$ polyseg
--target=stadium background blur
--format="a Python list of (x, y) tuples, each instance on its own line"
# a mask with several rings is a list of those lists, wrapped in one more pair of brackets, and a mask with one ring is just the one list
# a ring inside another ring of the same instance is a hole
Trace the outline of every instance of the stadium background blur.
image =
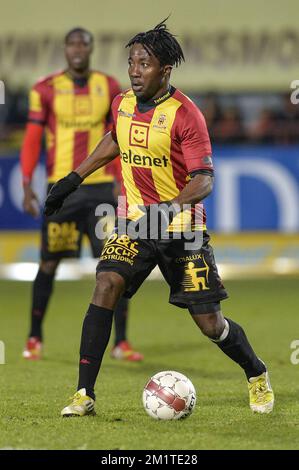
[[(299, 77), (298, 0), (274, 0), (270, 2), (227, 0), (181, 0), (113, 2), (94, 0), (52, 0), (49, 4), (36, 0), (11, 0), (1, 4), (0, 61), (0, 78), (5, 84), (5, 104), (0, 104), (0, 247), (1, 339), (5, 341), (8, 360), (4, 384), (10, 399), (3, 423), (8, 427), (0, 440), (0, 445), (13, 445), (23, 448), (82, 448), (82, 440), (72, 424), (47, 423), (36, 417), (58, 413), (64, 402), (56, 399), (66, 387), (71, 394), (76, 370), (76, 358), (81, 321), (92, 287), (95, 262), (90, 258), (88, 245), (84, 245), (84, 255), (82, 261), (69, 261), (60, 266), (58, 278), (72, 282), (59, 282), (47, 324), (48, 359), (40, 368), (35, 364), (24, 366), (20, 355), (25, 337), (29, 302), (29, 284), (25, 282), (33, 279), (37, 268), (39, 245), (39, 222), (22, 212), (22, 189), (18, 160), (26, 118), (28, 91), (37, 78), (64, 67), (63, 36), (70, 29), (78, 25), (90, 29), (95, 37), (95, 49), (92, 60), (93, 67), (115, 76), (124, 88), (128, 87), (126, 42), (135, 33), (152, 27), (171, 13), (168, 23), (170, 30), (179, 36), (187, 62), (173, 72), (172, 83), (194, 99), (205, 115), (212, 140), (216, 177), (214, 190), (205, 203), (219, 269), (229, 288), (231, 298), (225, 306), (245, 327), (274, 371), (275, 390), (283, 396), (278, 414), (274, 414), (266, 435), (261, 421), (248, 420), (245, 402), (238, 401), (242, 378), (237, 370), (220, 358), (212, 362), (210, 345), (198, 344), (196, 332), (187, 327), (166, 303), (168, 288), (155, 281), (148, 282), (132, 304), (132, 338), (145, 354), (146, 362), (142, 369), (123, 375), (106, 359), (101, 385), (103, 394), (110, 393), (109, 381), (114, 380), (113, 405), (105, 402), (103, 419), (107, 428), (93, 428), (94, 441), (85, 448), (120, 448), (170, 448), (200, 448), (197, 439), (207, 448), (292, 448), (298, 424), (294, 407), (296, 401), (294, 367), (290, 362), (290, 343), (298, 334), (296, 288), (299, 272), (299, 104), (291, 104), (291, 83)], [(190, 376), (200, 391), (200, 434), (195, 420), (184, 425), (185, 441), (165, 426), (163, 435), (156, 432), (155, 423), (144, 422), (139, 400), (140, 390), (147, 376), (164, 368), (175, 368)], [(45, 188), (45, 172), (42, 158), (33, 180), (42, 204)], [(133, 424), (135, 440), (132, 445), (132, 434), (119, 431), (120, 424), (113, 424), (114, 419)], [(22, 398), (28, 393), (28, 386), (35, 390), (36, 408)], [(225, 409), (219, 401), (224, 389), (230, 394)], [(16, 417), (18, 398), (22, 406), (23, 422)], [(73, 335), (64, 335), (66, 324), (71, 324)], [(199, 369), (190, 365), (198, 353)], [(215, 426), (215, 416), (223, 418), (219, 428)], [(165, 342), (165, 330), (171, 347), (171, 355)], [(158, 316), (162, 308), (165, 314), (165, 321)], [(173, 330), (167, 320), (170, 311)], [(238, 378), (236, 383), (230, 379), (235, 373)], [(151, 277), (159, 280), (159, 271)], [(123, 389), (129, 398), (124, 402)], [(141, 426), (137, 429), (135, 414)], [(15, 418), (8, 422), (7, 414)], [(153, 297), (151, 283), (155, 283)]]

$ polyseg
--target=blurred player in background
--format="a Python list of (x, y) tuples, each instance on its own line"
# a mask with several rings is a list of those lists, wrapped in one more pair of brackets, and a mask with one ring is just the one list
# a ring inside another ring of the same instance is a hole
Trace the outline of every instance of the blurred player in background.
[[(91, 33), (82, 28), (76, 28), (67, 33), (65, 40), (65, 55), (67, 63), (66, 70), (47, 76), (36, 83), (30, 93), (30, 102), (29, 117), (21, 154), (21, 163), (24, 192), (23, 206), (25, 211), (35, 217), (39, 214), (36, 196), (31, 187), (31, 179), (39, 158), (43, 133), (46, 131), (47, 158), (46, 162), (49, 188), (66, 173), (77, 167), (88, 155), (109, 129), (110, 123), (110, 107), (113, 99), (120, 91), (119, 85), (115, 79), (101, 72), (90, 70), (90, 58), (93, 48), (93, 37)], [(98, 219), (95, 215), (95, 209), (99, 203), (108, 203), (115, 206), (115, 198), (121, 177), (119, 159), (116, 159), (112, 164), (94, 173), (91, 177), (86, 179), (80, 190), (69, 199), (60, 214), (43, 218), (42, 229), (41, 262), (32, 290), (31, 328), (23, 356), (27, 359), (40, 359), (43, 339), (42, 324), (51, 295), (56, 271), (61, 259), (79, 257), (83, 233), (88, 236), (94, 257), (100, 257), (103, 242), (96, 237), (95, 229)], [(126, 332), (128, 301), (122, 298), (115, 309), (115, 345), (111, 353), (114, 358), (138, 361), (143, 359), (141, 354), (133, 350), (126, 338)]]
[[(97, 269), (97, 282), (91, 302), (84, 320), (81, 341), (78, 387), (71, 404), (62, 410), (62, 416), (82, 416), (94, 413), (94, 385), (110, 335), (114, 307), (123, 293), (129, 298), (135, 293), (154, 267), (158, 264), (170, 288), (170, 303), (188, 309), (194, 321), (201, 331), (231, 359), (244, 370), (248, 382), (250, 408), (257, 413), (269, 413), (273, 410), (274, 396), (269, 381), (266, 366), (255, 354), (241, 326), (222, 315), (220, 302), (228, 296), (218, 274), (203, 215), (201, 225), (193, 224), (192, 233), (202, 232), (202, 243), (196, 242), (191, 249), (186, 247), (186, 239), (170, 236), (165, 240), (153, 215), (160, 212), (160, 224), (167, 227), (168, 232), (181, 232), (180, 212), (185, 204), (194, 205), (201, 201), (211, 192), (213, 185), (213, 169), (210, 141), (204, 118), (192, 101), (169, 83), (173, 66), (177, 66), (185, 59), (180, 45), (163, 22), (152, 30), (137, 34), (126, 46), (130, 48), (128, 69), (132, 88), (114, 99), (112, 109), (114, 126), (91, 155), (73, 172), (56, 183), (46, 201), (45, 210), (48, 215), (60, 209), (65, 198), (76, 190), (86, 177), (121, 154), (124, 193), (127, 197), (127, 205), (119, 213), (119, 218), (123, 217), (128, 227), (132, 225), (132, 217), (140, 225), (145, 224), (143, 235), (135, 238), (116, 228), (108, 243), (109, 251), (104, 247)], [(164, 206), (171, 206), (178, 217), (168, 218)], [(127, 258), (115, 259), (124, 244), (127, 248)], [(158, 238), (151, 235), (160, 231)], [(145, 209), (140, 213), (141, 203)]]

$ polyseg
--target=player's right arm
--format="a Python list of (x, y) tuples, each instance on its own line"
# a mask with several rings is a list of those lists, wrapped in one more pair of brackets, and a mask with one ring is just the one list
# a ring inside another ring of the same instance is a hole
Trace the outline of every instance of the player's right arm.
[(23, 210), (34, 217), (37, 217), (39, 213), (37, 202), (37, 197), (31, 186), (31, 178), (38, 161), (40, 152), (43, 132), (43, 129), (40, 125), (32, 123), (28, 123), (26, 127), (23, 144), (22, 146), (20, 159), (23, 182), (24, 195), (23, 202)]
[(44, 213), (48, 216), (56, 212), (61, 208), (66, 197), (76, 190), (85, 178), (114, 159), (119, 155), (119, 147), (112, 136), (112, 132), (109, 132), (97, 146), (90, 156), (89, 156), (73, 171), (65, 177), (59, 180), (51, 189), (46, 200), (45, 205)]
[(24, 211), (35, 217), (39, 215), (37, 197), (31, 186), (31, 180), (39, 159), (45, 122), (46, 121), (47, 111), (46, 97), (43, 91), (44, 86), (38, 82), (32, 89), (29, 96), (29, 106), (28, 121), (26, 127), (23, 143), (20, 156), (20, 160), (24, 192), (23, 205)]
[(74, 171), (82, 178), (82, 181), (88, 176), (114, 159), (118, 156), (120, 151), (118, 145), (115, 141), (112, 135), (112, 131), (109, 131), (95, 149)]

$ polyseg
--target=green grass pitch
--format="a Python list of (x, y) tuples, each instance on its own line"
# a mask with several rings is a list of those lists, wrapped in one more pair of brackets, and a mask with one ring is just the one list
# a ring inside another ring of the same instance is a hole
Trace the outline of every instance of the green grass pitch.
[[(97, 399), (97, 417), (62, 419), (59, 412), (76, 389), (78, 350), (82, 319), (89, 301), (93, 287), (93, 281), (57, 283), (45, 324), (45, 360), (34, 363), (22, 360), (21, 353), (28, 327), (28, 312), (31, 285), (27, 283), (0, 282), (0, 338), (6, 346), (6, 365), (0, 365), (0, 448), (35, 449), (274, 449), (299, 448), (298, 432), (299, 428), (299, 365), (291, 365), (291, 341), (299, 338), (298, 295), (298, 279), (275, 279), (226, 282), (231, 298), (223, 303), (223, 312), (244, 327), (256, 351), (268, 365), (276, 398), (275, 411), (270, 415), (253, 415), (249, 409), (246, 383), (244, 373), (214, 345), (200, 333), (187, 312), (169, 305), (167, 285), (159, 281), (146, 282), (132, 301), (129, 328), (131, 342), (146, 355), (143, 364), (122, 363), (111, 359), (107, 351), (96, 387)], [(160, 370), (179, 370), (191, 379), (197, 391), (197, 407), (188, 420), (168, 422), (156, 421), (147, 416), (141, 402), (142, 389), (149, 377)]]

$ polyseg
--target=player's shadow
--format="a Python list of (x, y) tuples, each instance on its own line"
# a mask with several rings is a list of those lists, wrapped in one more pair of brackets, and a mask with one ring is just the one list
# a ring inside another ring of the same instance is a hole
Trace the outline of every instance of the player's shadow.
[[(111, 358), (104, 362), (102, 368), (104, 372), (109, 370), (112, 373), (116, 371), (119, 376), (128, 373), (137, 376), (146, 376), (150, 377), (159, 371), (166, 370), (177, 370), (185, 375), (194, 377), (194, 379), (211, 379), (216, 377), (218, 381), (229, 381), (235, 379), (235, 374), (213, 368), (209, 369), (208, 361), (201, 361), (201, 363), (191, 367), (187, 365), (182, 367), (182, 364), (178, 367), (175, 360), (171, 361), (149, 361), (151, 362), (144, 361), (136, 363), (112, 360)], [(53, 365), (59, 365), (63, 364), (67, 366), (72, 366), (77, 369), (77, 365), (72, 358), (68, 359), (64, 358), (58, 359), (54, 359), (49, 357), (45, 359), (45, 363)]]
[[(215, 359), (212, 359), (213, 366), (210, 367), (210, 351), (211, 345), (209, 341), (200, 341), (189, 342), (187, 343), (168, 343), (148, 345), (141, 348), (145, 358), (144, 361), (136, 363), (134, 362), (120, 361), (110, 358), (104, 361), (103, 368), (113, 371), (118, 370), (120, 374), (128, 372), (138, 375), (148, 374), (150, 376), (159, 371), (166, 370), (177, 370), (187, 375), (198, 378), (212, 378), (217, 377), (217, 379), (228, 381), (234, 377), (234, 374), (222, 369), (218, 366), (215, 370)], [(185, 355), (186, 361), (182, 363), (182, 359)], [(171, 352), (171, 360), (168, 359)], [(192, 360), (192, 366), (190, 363)]]
[(103, 365), (103, 370), (114, 372), (113, 371), (117, 370), (120, 376), (121, 375), (128, 373), (138, 376), (146, 376), (150, 377), (159, 371), (166, 370), (177, 370), (182, 373), (195, 379), (195, 378), (200, 380), (217, 378), (220, 381), (230, 381), (234, 379), (235, 375), (234, 373), (229, 373), (225, 370), (206, 369), (208, 364), (201, 363), (202, 365), (178, 367), (176, 363), (167, 361), (151, 362), (148, 363), (144, 362), (136, 364), (136, 363), (127, 364), (112, 362), (109, 361)]

